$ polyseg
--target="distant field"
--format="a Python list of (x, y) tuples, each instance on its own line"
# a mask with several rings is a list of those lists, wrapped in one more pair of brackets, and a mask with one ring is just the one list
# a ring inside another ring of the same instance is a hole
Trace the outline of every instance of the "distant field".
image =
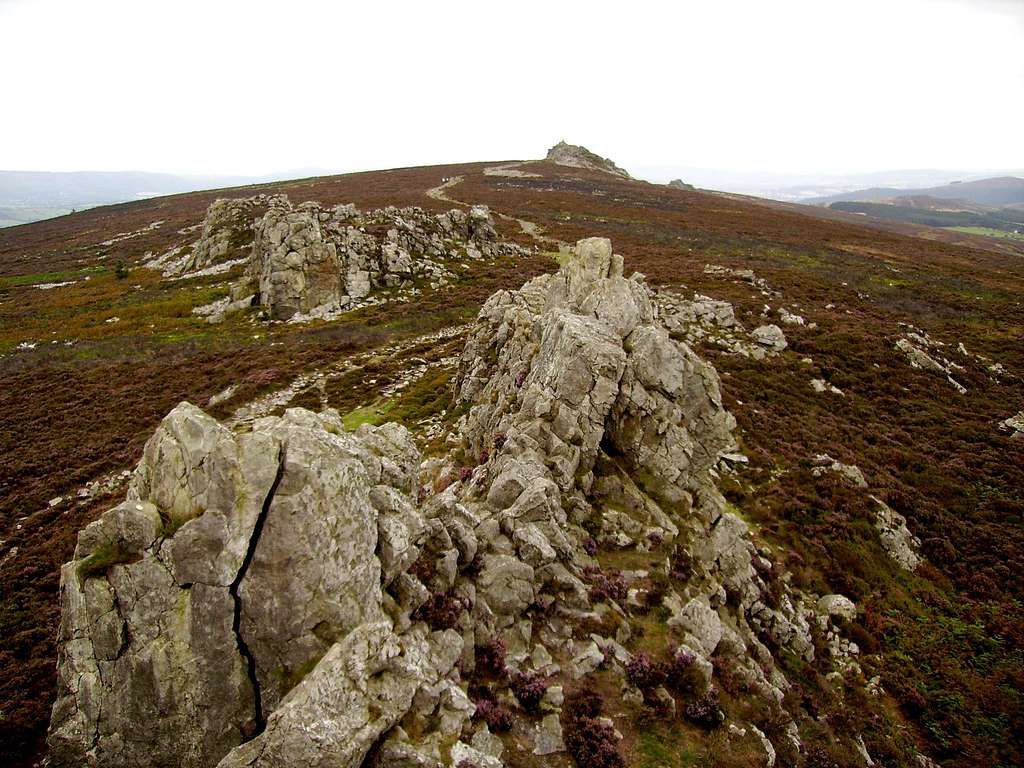
[(956, 231), (977, 235), (1018, 240), (1024, 241), (1024, 232), (1012, 232), (984, 227), (964, 226), (954, 226), (946, 228)]
[(901, 221), (925, 226), (946, 228), (977, 234), (986, 234), (991, 231), (1012, 232), (1017, 229), (1024, 229), (1024, 216), (1018, 211), (1006, 209), (984, 214), (967, 211), (945, 211), (868, 202), (839, 202), (828, 206), (833, 210), (863, 214), (881, 219)]
[(0, 228), (19, 225), (63, 215), (71, 212), (71, 208), (16, 207), (15, 207), (0, 207)]

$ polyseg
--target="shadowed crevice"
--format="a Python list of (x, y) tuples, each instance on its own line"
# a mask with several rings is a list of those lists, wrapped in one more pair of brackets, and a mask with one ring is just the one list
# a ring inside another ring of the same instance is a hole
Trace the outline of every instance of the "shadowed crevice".
[(245, 735), (245, 741), (251, 740), (264, 731), (266, 724), (266, 719), (262, 705), (261, 689), (258, 677), (255, 658), (243, 637), (240, 629), (242, 606), (239, 591), (240, 585), (248, 570), (259, 542), (266, 519), (284, 472), (284, 447), (279, 450), (276, 476), (263, 502), (261, 510), (249, 539), (248, 546), (243, 562), (229, 590), (234, 602), (233, 629), (238, 649), (245, 660), (248, 674), (254, 695), (254, 709), (255, 729), (250, 733)]

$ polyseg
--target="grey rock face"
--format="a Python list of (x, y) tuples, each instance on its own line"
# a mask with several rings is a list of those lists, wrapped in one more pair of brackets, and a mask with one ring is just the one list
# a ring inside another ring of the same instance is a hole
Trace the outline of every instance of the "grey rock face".
[(164, 276), (180, 276), (203, 270), (208, 270), (231, 259), (224, 269), (237, 259), (248, 259), (254, 235), (253, 228), (254, 220), (270, 205), (278, 204), (284, 197), (261, 194), (246, 198), (220, 198), (211, 203), (202, 222), (200, 236), (191, 246), (180, 246), (148, 262), (147, 267), (162, 269)]
[(1024, 433), (1024, 411), (1021, 411), (1016, 414), (1000, 422), (999, 425), (1000, 429), (1009, 433), (1012, 438), (1019, 439)]
[(839, 594), (829, 594), (821, 597), (818, 602), (818, 608), (821, 613), (831, 617), (837, 617), (848, 621), (855, 620), (857, 611), (855, 604), (848, 598)]
[(503, 436), (503, 445), (495, 458), (488, 503), (540, 523), (559, 523), (558, 492), (587, 491), (598, 454), (606, 447), (620, 454), (651, 489), (674, 499), (708, 485), (707, 473), (721, 453), (732, 450), (734, 420), (721, 405), (717, 373), (684, 345), (674, 342), (659, 321), (644, 283), (623, 277), (621, 257), (613, 256), (609, 240), (594, 238), (578, 243), (575, 256), (558, 274), (536, 278), (517, 292), (497, 292), (485, 305), (461, 359), (458, 382), (460, 399), (471, 403), (464, 430), (474, 453), (492, 449), (496, 436)]
[[(303, 682), (289, 693), (270, 717), (265, 730), (254, 739), (236, 748), (218, 763), (219, 768), (229, 768), (327, 765), (348, 768), (360, 766), (373, 744), (409, 710), (414, 696), (421, 685), (435, 681), (449, 669), (438, 669), (430, 643), (422, 631), (396, 635), (385, 621), (360, 625), (332, 647)], [(462, 644), (456, 633), (450, 632), (433, 642)]]
[(567, 144), (564, 140), (549, 149), (545, 159), (560, 165), (601, 171), (625, 178), (631, 178), (628, 173), (609, 159), (601, 157), (582, 146)]
[(192, 246), (191, 262), (184, 271), (206, 268), (220, 261), (233, 250), (248, 249), (253, 239), (253, 220), (258, 211), (277, 198), (268, 198), (265, 194), (249, 198), (239, 199), (217, 199), (209, 206), (203, 225), (200, 237)]
[(878, 506), (875, 524), (882, 545), (888, 555), (902, 568), (913, 571), (920, 565), (922, 559), (919, 553), (920, 547), (920, 541), (907, 529), (906, 519), (878, 498), (871, 496)]
[[(256, 422), (251, 433), (235, 435), (193, 406), (184, 403), (171, 412), (147, 444), (125, 501), (82, 531), (73, 561), (62, 568), (62, 620), (59, 638), (58, 699), (52, 715), (50, 746), (53, 765), (95, 764), (105, 766), (212, 765), (263, 726), (267, 716), (337, 644), (365, 625), (379, 625), (384, 618), (376, 519), (371, 493), (408, 495), (419, 457), (409, 435), (396, 425), (346, 434), (336, 415), (294, 410)], [(416, 517), (411, 501), (404, 497), (406, 519)]]
[(487, 208), (474, 206), (468, 213), (458, 209), (434, 216), (418, 208), (390, 208), (364, 213), (349, 204), (326, 210), (313, 201), (292, 207), (286, 200), (278, 199), (257, 223), (249, 276), (258, 289), (261, 304), (269, 308), (271, 319), (287, 320), (298, 314), (322, 312), (327, 308), (342, 308), (378, 290), (412, 284), (415, 279), (442, 286), (454, 277), (446, 263), (456, 259), (476, 259), (523, 253), (522, 247), (499, 241)]

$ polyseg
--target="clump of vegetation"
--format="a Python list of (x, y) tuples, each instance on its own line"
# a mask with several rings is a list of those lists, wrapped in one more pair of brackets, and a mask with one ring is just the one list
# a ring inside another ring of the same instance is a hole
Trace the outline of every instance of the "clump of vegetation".
[(674, 690), (681, 694), (703, 696), (705, 692), (705, 681), (696, 664), (696, 655), (690, 650), (677, 649), (672, 654), (666, 666), (666, 677), (668, 685)]
[(548, 684), (544, 676), (534, 673), (521, 673), (513, 677), (510, 682), (510, 686), (517, 699), (526, 711), (531, 714), (537, 714), (540, 704), (548, 688)]
[(91, 554), (81, 560), (76, 569), (77, 575), (80, 580), (103, 575), (114, 565), (129, 563), (135, 558), (116, 542), (105, 542), (97, 547)]
[(621, 601), (627, 597), (627, 585), (625, 579), (620, 572), (614, 571), (606, 573), (597, 568), (588, 568), (585, 572), (585, 576), (590, 583), (589, 597), (592, 602), (602, 602), (610, 600)]
[(463, 612), (469, 608), (468, 601), (455, 596), (450, 592), (439, 593), (435, 592), (431, 594), (427, 601), (413, 612), (412, 619), (425, 621), (434, 631), (450, 629), (456, 626)]
[(504, 676), (507, 670), (506, 666), (507, 644), (504, 639), (496, 635), (491, 640), (476, 648), (475, 659), (475, 667), (477, 674), (489, 676)]
[(613, 727), (600, 720), (603, 705), (601, 697), (594, 689), (585, 684), (581, 688), (569, 695), (566, 700), (562, 716), (564, 740), (569, 753), (579, 768), (625, 768), (625, 762), (618, 750), (617, 742)]
[(663, 663), (651, 660), (645, 652), (639, 652), (626, 665), (625, 669), (627, 678), (631, 684), (646, 694), (650, 693), (655, 688), (662, 685), (667, 680), (667, 672)]
[(496, 733), (509, 732), (513, 727), (513, 716), (511, 710), (489, 698), (482, 698), (475, 701), (476, 709), (472, 719), (482, 720), (486, 723), (490, 731)]
[(719, 707), (719, 695), (716, 688), (712, 687), (702, 696), (687, 702), (682, 710), (685, 718), (696, 724), (708, 729), (716, 727), (724, 721), (724, 714)]
[(410, 567), (408, 572), (423, 584), (429, 584), (436, 574), (436, 560), (431, 553), (424, 551)]

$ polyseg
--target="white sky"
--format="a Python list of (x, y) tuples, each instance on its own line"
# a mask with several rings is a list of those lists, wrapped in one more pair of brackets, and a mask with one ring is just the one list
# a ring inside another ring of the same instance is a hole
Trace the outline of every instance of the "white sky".
[(726, 170), (853, 173), (895, 168), (1024, 168), (1024, 0), (719, 0), (715, 2), (531, 2), (358, 2), (191, 0), (0, 0), (0, 168), (31, 170), (134, 170), (251, 175), (302, 167), (362, 169), (476, 160), (539, 157), (559, 138), (582, 144), (624, 166), (691, 166)]

